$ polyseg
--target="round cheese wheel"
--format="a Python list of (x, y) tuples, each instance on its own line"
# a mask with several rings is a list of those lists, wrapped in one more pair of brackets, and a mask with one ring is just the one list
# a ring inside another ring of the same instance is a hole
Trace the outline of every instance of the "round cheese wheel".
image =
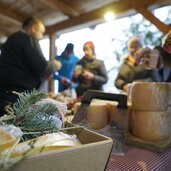
[[(105, 127), (108, 123), (108, 112), (106, 104), (99, 102), (100, 103), (96, 102), (92, 102), (89, 106), (87, 116), (88, 123), (89, 123), (91, 128), (96, 129), (101, 129)], [(76, 113), (79, 108), (81, 104), (82, 103), (79, 102), (75, 103), (74, 108), (74, 113)]]
[(136, 82), (132, 84), (131, 89), (131, 100), (132, 106), (134, 110), (151, 111), (157, 111), (166, 110), (168, 106), (169, 102), (169, 85), (166, 83), (147, 82)]
[(126, 131), (130, 131), (130, 121), (132, 109), (132, 107), (130, 103), (128, 103), (128, 107), (127, 109), (119, 108), (117, 107), (118, 103), (116, 102), (112, 103), (108, 103), (109, 116), (109, 120), (112, 121), (114, 121), (114, 123), (119, 124), (119, 125), (124, 127)]
[(131, 121), (131, 130), (134, 135), (145, 140), (156, 141), (164, 140), (165, 139), (169, 138), (171, 126), (171, 115), (169, 111), (153, 111), (155, 112), (149, 111), (139, 111), (135, 110), (132, 112)]

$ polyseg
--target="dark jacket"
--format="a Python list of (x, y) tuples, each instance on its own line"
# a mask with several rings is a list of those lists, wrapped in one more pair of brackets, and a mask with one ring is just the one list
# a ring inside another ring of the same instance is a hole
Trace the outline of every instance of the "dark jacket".
[(167, 67), (171, 68), (171, 54), (164, 50), (162, 47), (158, 46), (154, 48), (157, 49), (160, 53), (160, 54), (162, 57), (163, 62), (165, 67)]
[(13, 91), (22, 92), (27, 90), (28, 91), (32, 90), (34, 88), (38, 88), (41, 82), (41, 80), (53, 73), (54, 71), (53, 65), (49, 62), (46, 61), (43, 55), (38, 42), (34, 37), (30, 36), (26, 33), (23, 31), (19, 31), (10, 36), (6, 42), (3, 46), (1, 50), (0, 61), (0, 116), (1, 116), (5, 113), (4, 108), (6, 106), (10, 103), (14, 104), (13, 103), (17, 101), (18, 96), (11, 91)]
[(107, 81), (108, 79), (106, 69), (103, 61), (99, 60), (100, 59), (87, 60), (86, 57), (83, 57), (77, 64), (77, 65), (81, 65), (83, 67), (83, 71), (86, 70), (87, 70), (93, 73), (95, 76), (93, 80), (86, 80), (80, 75), (76, 81), (78, 81), (78, 85), (79, 84), (76, 90), (77, 94), (77, 96), (83, 95), (86, 91), (90, 89), (97, 90), (102, 90), (102, 85), (104, 85)]
[(3, 45), (0, 58), (0, 89), (13, 90), (19, 91), (30, 90), (34, 88), (38, 88), (40, 84), (41, 78), (48, 76), (48, 75), (54, 71), (52, 64), (49, 62), (47, 62), (43, 55), (38, 42), (34, 37), (30, 36), (26, 33), (23, 31), (19, 31), (10, 36), (4, 45)]
[(155, 74), (157, 79), (155, 80), (158, 82), (171, 82), (171, 54), (164, 50), (162, 47), (158, 46), (154, 48), (157, 49), (160, 53), (160, 54), (162, 57), (164, 63), (164, 67), (158, 70), (157, 70)]
[(129, 61), (129, 57), (126, 57), (120, 67), (119, 70), (118, 74), (115, 80), (115, 84), (116, 88), (121, 89), (123, 89), (123, 86), (129, 83), (132, 83), (134, 81), (153, 81), (153, 71), (151, 70), (147, 70), (140, 66), (131, 64)]

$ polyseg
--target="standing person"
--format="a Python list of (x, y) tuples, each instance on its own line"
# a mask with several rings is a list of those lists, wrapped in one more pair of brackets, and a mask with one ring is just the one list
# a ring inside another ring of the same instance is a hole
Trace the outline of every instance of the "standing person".
[[(164, 37), (162, 41), (162, 45), (160, 46), (158, 46), (153, 49), (147, 48), (141, 49), (135, 54), (136, 62), (136, 63), (141, 65), (145, 67), (143, 68), (150, 67), (152, 69), (158, 69), (159, 73), (161, 69), (165, 69), (166, 66), (168, 68), (166, 69), (171, 69), (171, 29)], [(155, 52), (155, 55), (150, 55), (153, 54), (154, 54)]]
[(57, 79), (59, 81), (58, 88), (58, 92), (61, 92), (65, 90), (69, 87), (75, 88), (74, 83), (73, 84), (72, 79), (74, 71), (76, 64), (79, 60), (79, 59), (74, 53), (74, 45), (72, 43), (68, 43), (64, 50), (60, 56), (56, 56), (56, 60), (60, 61), (62, 65), (61, 69), (57, 72), (54, 75), (54, 79)]
[[(106, 83), (108, 79), (106, 69), (103, 61), (96, 59), (95, 48), (93, 42), (89, 41), (90, 42), (86, 42), (83, 47), (83, 50), (85, 54), (83, 58), (78, 62), (74, 72), (74, 75), (73, 80), (77, 82), (78, 82), (78, 87), (76, 88), (77, 96), (82, 96), (86, 91), (90, 89), (97, 90), (102, 90), (102, 86)], [(80, 69), (81, 67), (81, 71), (80, 73)], [(76, 68), (80, 67), (79, 68), (79, 69)]]
[(60, 69), (60, 62), (55, 61), (51, 62), (46, 61), (45, 57), (44, 57), (39, 44), (38, 41), (43, 38), (43, 34), (45, 31), (45, 27), (43, 23), (40, 19), (33, 17), (29, 17), (24, 21), (22, 26), (22, 30), (19, 31), (11, 35), (4, 44), (1, 50), (0, 61), (0, 115), (5, 114), (4, 107), (10, 103), (15, 103), (18, 97), (13, 91), (22, 92), (27, 90), (28, 91), (32, 90), (33, 88), (38, 89), (42, 80), (48, 77), (57, 70)]
[[(157, 46), (153, 49), (157, 50), (161, 57), (162, 56), (164, 58), (171, 58), (171, 31), (169, 31), (164, 37), (162, 41), (161, 46)], [(160, 68), (157, 73), (158, 75), (157, 79), (158, 77), (159, 79), (155, 81), (162, 82), (171, 82), (171, 68), (167, 66), (164, 66)]]
[(117, 88), (126, 92), (128, 92), (129, 86), (133, 81), (143, 80), (144, 81), (152, 81), (153, 76), (153, 72), (149, 70), (147, 70), (140, 66), (136, 65), (134, 55), (137, 51), (143, 47), (142, 41), (141, 41), (140, 37), (135, 36), (130, 39), (128, 43), (128, 49), (130, 54), (126, 57), (120, 67), (118, 74), (116, 78), (115, 83), (116, 88)]

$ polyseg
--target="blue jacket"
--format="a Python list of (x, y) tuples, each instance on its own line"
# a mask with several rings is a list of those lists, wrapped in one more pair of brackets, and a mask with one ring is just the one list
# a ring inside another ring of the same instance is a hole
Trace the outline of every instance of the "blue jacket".
[(73, 75), (74, 71), (76, 65), (79, 60), (79, 58), (75, 56), (74, 52), (73, 54), (71, 54), (68, 58), (65, 54), (65, 52), (63, 52), (60, 56), (56, 56), (55, 59), (60, 61), (62, 65), (61, 69), (57, 72), (55, 73), (54, 78), (55, 79), (59, 81), (59, 86), (58, 91), (60, 92), (66, 89), (68, 87), (64, 87), (66, 86), (62, 84), (60, 80), (61, 80), (62, 77), (65, 77), (69, 79), (70, 80), (72, 80)]

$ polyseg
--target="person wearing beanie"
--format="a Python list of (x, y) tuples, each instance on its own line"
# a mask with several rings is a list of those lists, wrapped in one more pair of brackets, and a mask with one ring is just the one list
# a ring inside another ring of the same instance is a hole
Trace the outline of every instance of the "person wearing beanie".
[(79, 60), (79, 59), (74, 53), (74, 44), (70, 43), (68, 43), (65, 48), (63, 52), (62, 52), (60, 56), (56, 56), (55, 59), (61, 62), (62, 66), (60, 70), (54, 74), (54, 79), (57, 80), (58, 80), (58, 92), (61, 92), (69, 88), (75, 88), (77, 85), (72, 82), (73, 73), (76, 65)]
[[(85, 54), (83, 58), (78, 62), (74, 72), (74, 75), (73, 80), (76, 82), (78, 82), (78, 87), (76, 88), (77, 96), (83, 96), (86, 91), (90, 89), (97, 90), (102, 90), (102, 86), (108, 81), (108, 78), (105, 66), (103, 61), (96, 58), (95, 49), (93, 42), (89, 41), (83, 44), (83, 50)], [(79, 70), (77, 69), (78, 67), (79, 69)], [(81, 71), (80, 69), (81, 67)]]
[(128, 92), (129, 87), (132, 82), (135, 81), (153, 81), (154, 78), (153, 73), (154, 75), (153, 71), (144, 69), (143, 67), (136, 65), (134, 56), (137, 51), (143, 47), (143, 43), (140, 37), (138, 36), (134, 36), (136, 37), (132, 37), (128, 42), (128, 48), (129, 54), (128, 56), (124, 58), (123, 62), (120, 67), (119, 70), (118, 74), (115, 80), (115, 83), (114, 83), (116, 87), (117, 88), (126, 92)]

